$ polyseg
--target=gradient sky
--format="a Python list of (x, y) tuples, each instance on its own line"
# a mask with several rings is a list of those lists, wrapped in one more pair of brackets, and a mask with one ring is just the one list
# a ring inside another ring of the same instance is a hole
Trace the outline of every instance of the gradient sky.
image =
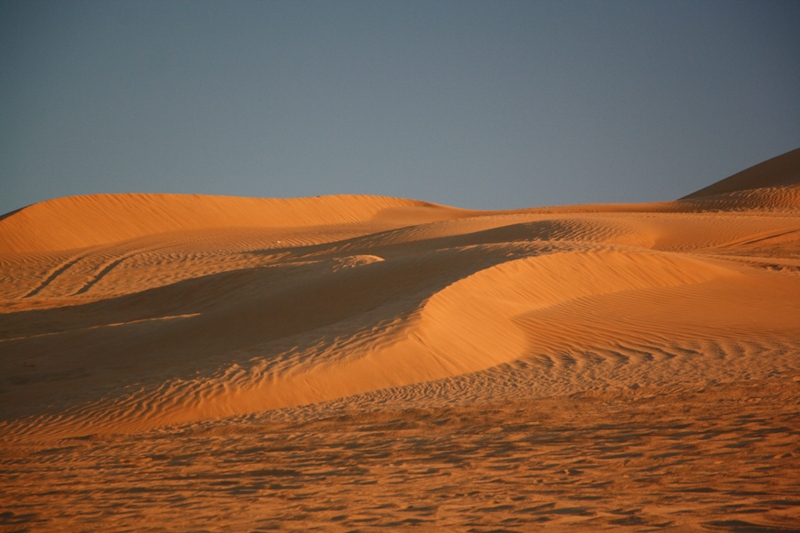
[(673, 1), (439, 2), (433, 1), (227, 2), (182, 1), (22, 2), (4, 0), (0, 10), (0, 213), (54, 197), (105, 192), (163, 192), (288, 197), (351, 193), (408, 197), (465, 207), (494, 209), (572, 203), (674, 199), (747, 167), (800, 146), (800, 1)]

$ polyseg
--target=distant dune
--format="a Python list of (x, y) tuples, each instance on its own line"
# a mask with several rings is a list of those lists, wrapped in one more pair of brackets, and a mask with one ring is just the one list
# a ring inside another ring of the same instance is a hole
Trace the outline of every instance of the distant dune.
[[(293, 434), (316, 435), (333, 415), (368, 443), (378, 435), (404, 436), (395, 419), (426, 408), (448, 414), (441, 422), (456, 443), (487, 423), (482, 412), (505, 412), (495, 423), (531, 424), (547, 405), (554, 424), (593, 424), (586, 413), (612, 426), (640, 400), (652, 405), (652, 420), (683, 407), (685, 425), (698, 423), (705, 408), (735, 434), (734, 413), (760, 408), (735, 399), (738, 391), (760, 386), (773, 409), (796, 412), (800, 371), (800, 148), (746, 170), (676, 201), (649, 204), (571, 206), (503, 211), (471, 211), (412, 200), (365, 196), (335, 196), (285, 200), (153, 194), (98, 195), (55, 199), (24, 208), (0, 218), (0, 422), (6, 468), (26, 466), (44, 443), (93, 439), (125, 447), (125, 457), (159, 456), (141, 451), (151, 430), (224, 435), (282, 427), (277, 414), (298, 421)], [(553, 504), (548, 520), (566, 527), (566, 517), (607, 517), (606, 526), (669, 523), (677, 527), (745, 531), (707, 508), (685, 507), (682, 519), (662, 505), (648, 507), (640, 522), (622, 520), (643, 510), (635, 483), (615, 480), (627, 499), (602, 510)], [(800, 435), (799, 418), (793, 414), (758, 433), (785, 470), (799, 466), (796, 446), (775, 427)], [(758, 528), (800, 525), (797, 504), (764, 504)], [(672, 457), (653, 436), (634, 457), (652, 457), (633, 478)], [(49, 501), (17, 477), (5, 480), (19, 500), (46, 507)], [(51, 530), (86, 526), (81, 517), (37, 511)], [(569, 410), (589, 397), (602, 398), (608, 412)], [(498, 516), (520, 520), (516, 501), (498, 504)], [(770, 493), (749, 469), (748, 494)], [(325, 515), (301, 524), (329, 529), (336, 517)], [(577, 460), (559, 469), (568, 477), (587, 469)], [(258, 429), (245, 429), (247, 416), (271, 419)], [(22, 510), (5, 500), (9, 528)], [(55, 457), (79, 469), (78, 457), (66, 451)], [(691, 469), (705, 473), (712, 463), (697, 456)], [(490, 472), (490, 458), (476, 460), (473, 472)], [(774, 471), (783, 492), (795, 490), (783, 473)], [(57, 479), (57, 470), (39, 470), (40, 481)], [(678, 430), (643, 423), (653, 435)], [(614, 505), (631, 505), (632, 515), (613, 514)], [(766, 421), (764, 411), (753, 411), (749, 422)], [(107, 516), (103, 529), (124, 528)], [(276, 450), (273, 461), (292, 461)], [(532, 472), (530, 479), (558, 481)], [(572, 453), (553, 444), (552, 454)], [(68, 497), (53, 505), (69, 509)], [(722, 399), (711, 405), (708, 390)], [(746, 513), (735, 519), (748, 525)]]
[(683, 198), (697, 198), (741, 191), (786, 186), (794, 186), (800, 184), (800, 148), (798, 148), (749, 168), (688, 195)]
[(193, 195), (157, 194), (102, 194), (96, 195), (60, 198), (32, 205), (12, 213), (0, 220), (0, 252), (62, 250), (106, 244), (139, 237), (177, 231), (220, 228), (271, 227), (275, 228), (321, 226), (351, 224), (371, 220), (382, 215), (391, 217), (393, 210), (405, 210), (424, 220), (428, 217), (436, 219), (441, 207), (431, 203), (382, 197), (337, 196), (296, 199), (270, 199)]

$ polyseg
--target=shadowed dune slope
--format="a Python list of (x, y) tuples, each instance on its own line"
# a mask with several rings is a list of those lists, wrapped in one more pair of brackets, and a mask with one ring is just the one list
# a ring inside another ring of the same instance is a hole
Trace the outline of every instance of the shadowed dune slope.
[(753, 166), (681, 198), (684, 199), (698, 198), (753, 189), (779, 187), (789, 185), (800, 185), (800, 147), (786, 153)]

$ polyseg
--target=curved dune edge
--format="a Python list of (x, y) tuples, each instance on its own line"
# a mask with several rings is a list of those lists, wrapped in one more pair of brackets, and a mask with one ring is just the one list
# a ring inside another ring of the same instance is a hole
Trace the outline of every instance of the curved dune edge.
[(518, 319), (528, 314), (588, 297), (654, 288), (698, 284), (722, 277), (735, 276), (734, 272), (710, 262), (667, 253), (626, 250), (611, 250), (597, 252), (559, 253), (508, 261), (480, 271), (454, 283), (430, 297), (392, 342), (379, 338), (350, 352), (339, 353), (336, 360), (317, 365), (313, 359), (280, 372), (262, 373), (256, 365), (248, 371), (236, 365), (224, 369), (214, 378), (167, 383), (157, 389), (82, 407), (60, 417), (42, 417), (35, 421), (18, 421), (6, 428), (9, 435), (23, 432), (31, 436), (67, 436), (90, 433), (131, 432), (184, 423), (320, 402), (376, 390), (437, 380), (486, 370), (528, 355), (529, 341)]
[(260, 227), (307, 227), (362, 223), (376, 220), (417, 223), (462, 216), (466, 211), (421, 201), (385, 197), (346, 195), (288, 199), (252, 198), (217, 196), (166, 194), (99, 194), (59, 198), (35, 204), (9, 214), (0, 220), (0, 253), (66, 250), (113, 243), (144, 236), (184, 230)]

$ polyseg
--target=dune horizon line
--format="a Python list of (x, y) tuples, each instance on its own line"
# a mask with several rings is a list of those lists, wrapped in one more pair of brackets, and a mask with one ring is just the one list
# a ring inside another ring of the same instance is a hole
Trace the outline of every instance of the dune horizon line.
[[(279, 227), (361, 223), (382, 217), (389, 218), (400, 210), (416, 210), (419, 221), (489, 214), (497, 215), (549, 210), (561, 212), (591, 209), (618, 208), (620, 204), (575, 204), (552, 207), (538, 207), (491, 211), (458, 208), (419, 200), (370, 195), (340, 194), (281, 199), (192, 194), (152, 193), (101, 193), (56, 198), (26, 206), (0, 216), (0, 252), (21, 252), (69, 249), (104, 244), (156, 233), (194, 229), (273, 226)], [(674, 211), (687, 211), (709, 208), (711, 197), (725, 203), (726, 196), (753, 190), (795, 185), (800, 181), (800, 148), (760, 163), (674, 201), (654, 202), (646, 204), (622, 204)], [(727, 208), (736, 208), (736, 199), (727, 202)], [(701, 198), (707, 205), (697, 205)], [(720, 208), (719, 202), (710, 209)]]

